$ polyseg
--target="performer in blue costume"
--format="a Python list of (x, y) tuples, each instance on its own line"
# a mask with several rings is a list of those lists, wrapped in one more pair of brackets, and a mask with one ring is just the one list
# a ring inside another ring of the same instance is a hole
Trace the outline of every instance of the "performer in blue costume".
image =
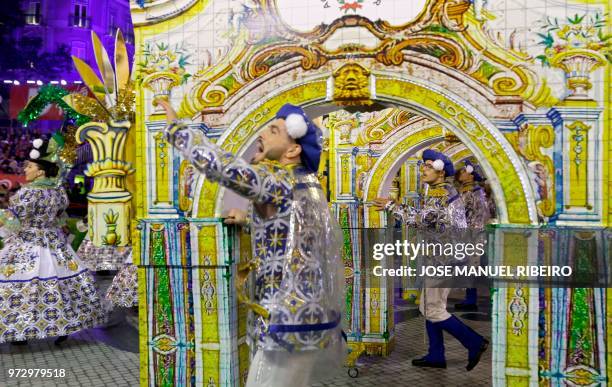
[[(484, 189), (478, 184), (484, 180), (481, 173), (477, 171), (478, 167), (467, 159), (463, 164), (456, 169), (455, 179), (459, 185), (459, 191), (465, 207), (466, 215), (467, 227), (475, 231), (482, 231), (489, 220), (489, 211)], [(477, 300), (477, 288), (466, 288), (466, 298), (462, 302), (454, 305), (456, 310), (471, 311), (478, 311)]]
[(23, 343), (28, 340), (55, 337), (58, 345), (65, 340), (69, 334), (104, 324), (106, 317), (106, 312), (101, 303), (92, 276), (72, 249), (62, 229), (62, 216), (68, 205), (68, 198), (58, 179), (58, 153), (63, 142), (59, 135), (54, 135), (49, 141), (35, 140), (25, 168), (25, 178), (29, 182), (11, 197), (8, 210), (0, 210), (0, 224), (5, 240), (4, 246), (0, 251), (0, 343), (8, 342)]
[(255, 300), (250, 305), (257, 315), (249, 329), (252, 347), (256, 350), (249, 372), (247, 387), (309, 386), (314, 368), (319, 376), (323, 369), (333, 365), (340, 366), (344, 352), (344, 344), (341, 333), (344, 276), (340, 250), (342, 237), (338, 224), (330, 214), (325, 196), (316, 177), (321, 152), (320, 131), (299, 107), (288, 104), (282, 106), (271, 123), (258, 137), (258, 154), (265, 159), (254, 165), (222, 150), (207, 139), (203, 132), (188, 127), (176, 121), (177, 116), (168, 102), (160, 101), (165, 110), (170, 124), (166, 130), (169, 142), (206, 177), (251, 200), (251, 230), (254, 259), (247, 265), (255, 270)]
[[(425, 194), (419, 207), (398, 204), (386, 198), (378, 198), (373, 202), (378, 209), (388, 211), (395, 217), (410, 227), (441, 233), (450, 232), (454, 229), (466, 229), (465, 209), (461, 197), (452, 185), (445, 181), (445, 177), (454, 175), (454, 167), (449, 158), (443, 154), (434, 150), (424, 150), (422, 157), (424, 162), (422, 166), (421, 178), (428, 186)], [(461, 342), (468, 351), (468, 363), (465, 369), (469, 371), (477, 365), (488, 346), (488, 341), (465, 324), (458, 318), (447, 311), (447, 298), (451, 288), (437, 288), (425, 286), (421, 293), (421, 298), (419, 307), (426, 320), (426, 326), (429, 342), (428, 355), (412, 361), (413, 366), (440, 368), (446, 368), (446, 362), (444, 352), (443, 331), (445, 330)]]

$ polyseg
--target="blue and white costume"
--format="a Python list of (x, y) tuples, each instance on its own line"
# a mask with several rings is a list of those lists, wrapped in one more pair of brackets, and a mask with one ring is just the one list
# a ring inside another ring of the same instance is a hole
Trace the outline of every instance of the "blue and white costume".
[[(488, 343), (484, 338), (475, 332), (455, 316), (447, 312), (447, 298), (451, 289), (440, 287), (428, 287), (426, 281), (421, 293), (421, 298), (419, 307), (426, 320), (426, 326), (429, 342), (428, 354), (422, 358), (413, 360), (413, 365), (418, 366), (441, 368), (446, 368), (446, 364), (444, 352), (443, 329), (459, 340), (468, 351), (468, 364), (467, 369), (471, 370), (478, 362), (482, 353), (486, 350)], [(418, 208), (405, 205), (399, 205), (391, 202), (385, 207), (394, 217), (404, 222), (407, 226), (438, 234), (443, 238), (454, 229), (465, 229), (467, 225), (463, 200), (452, 185), (446, 181), (435, 185), (431, 185), (422, 199), (422, 205)], [(454, 166), (448, 157), (441, 153), (433, 150), (425, 150), (422, 157), (424, 161), (430, 160), (434, 162), (434, 169), (444, 170), (446, 176), (454, 176)]]
[[(459, 171), (463, 169), (474, 177), (474, 181), (470, 182), (462, 183), (459, 188), (460, 193), (465, 206), (467, 227), (476, 232), (482, 232), (489, 219), (490, 214), (487, 199), (484, 190), (478, 183), (484, 180), (480, 172), (475, 169), (478, 167), (469, 161), (465, 161), (464, 165), (459, 166)], [(477, 288), (466, 288), (466, 298), (460, 303), (455, 305), (456, 310), (477, 310)], [(474, 262), (476, 265), (480, 262)]]
[[(255, 165), (224, 151), (209, 141), (203, 133), (180, 124), (172, 124), (167, 129), (168, 138), (172, 145), (206, 177), (251, 200), (251, 232), (253, 248), (253, 260), (249, 264), (255, 269), (255, 309), (259, 311), (249, 329), (251, 344), (257, 351), (251, 365), (247, 386), (307, 386), (312, 368), (338, 363), (342, 360), (344, 351), (341, 333), (342, 299), (344, 278), (340, 250), (342, 235), (336, 221), (330, 214), (325, 196), (315, 175), (320, 157), (319, 130), (306, 116), (301, 108), (287, 104), (280, 109), (276, 117), (286, 119), (287, 125), (299, 115), (307, 124), (307, 132), (295, 140), (302, 147), (301, 164), (287, 166), (273, 161), (263, 161)], [(273, 210), (273, 215), (264, 216), (263, 207)]]
[(0, 219), (4, 225), (2, 229), (5, 245), (0, 251), (0, 343), (64, 336), (103, 324), (106, 318), (106, 312), (102, 305), (92, 276), (72, 249), (61, 228), (61, 215), (68, 205), (68, 199), (63, 189), (52, 180), (43, 178), (35, 180), (21, 188), (10, 200), (9, 209), (0, 211)]

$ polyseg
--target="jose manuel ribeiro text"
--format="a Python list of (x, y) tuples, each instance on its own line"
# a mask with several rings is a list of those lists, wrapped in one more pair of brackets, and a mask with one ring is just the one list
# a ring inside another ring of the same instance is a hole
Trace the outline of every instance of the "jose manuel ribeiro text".
[[(395, 268), (384, 268), (380, 266), (374, 266), (372, 270), (375, 276), (428, 277), (568, 277), (572, 275), (572, 268), (568, 266), (538, 266), (534, 265), (518, 266), (501, 265), (497, 266), (444, 265), (424, 265), (417, 268), (402, 266)], [(484, 255), (484, 243), (440, 243), (426, 242), (412, 243), (406, 240), (402, 241), (396, 239), (395, 243), (377, 243), (373, 245), (373, 259), (379, 261), (387, 257), (398, 255), (403, 255), (414, 261), (418, 256), (427, 257), (452, 257), (461, 262), (467, 257), (478, 257)]]

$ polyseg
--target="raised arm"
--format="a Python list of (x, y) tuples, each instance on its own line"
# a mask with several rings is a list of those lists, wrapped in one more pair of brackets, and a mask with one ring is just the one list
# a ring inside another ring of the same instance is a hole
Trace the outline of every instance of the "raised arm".
[(235, 156), (229, 152), (225, 152), (207, 138), (203, 132), (189, 128), (185, 125), (175, 121), (166, 128), (166, 134), (169, 142), (208, 179), (216, 182), (257, 203), (267, 203), (279, 205), (292, 196), (292, 187), (291, 174), (281, 166), (265, 162), (254, 165), (250, 165), (247, 161)]

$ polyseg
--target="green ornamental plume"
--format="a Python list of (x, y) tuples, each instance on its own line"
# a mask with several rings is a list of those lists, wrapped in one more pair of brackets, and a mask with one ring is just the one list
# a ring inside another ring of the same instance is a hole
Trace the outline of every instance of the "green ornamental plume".
[(67, 104), (62, 98), (70, 93), (61, 87), (50, 85), (46, 85), (41, 88), (36, 96), (30, 100), (24, 109), (18, 114), (18, 120), (26, 126), (33, 121), (37, 120), (49, 104), (55, 104), (63, 110), (65, 119), (72, 119), (77, 127), (82, 125), (90, 121), (90, 117), (78, 113)]

